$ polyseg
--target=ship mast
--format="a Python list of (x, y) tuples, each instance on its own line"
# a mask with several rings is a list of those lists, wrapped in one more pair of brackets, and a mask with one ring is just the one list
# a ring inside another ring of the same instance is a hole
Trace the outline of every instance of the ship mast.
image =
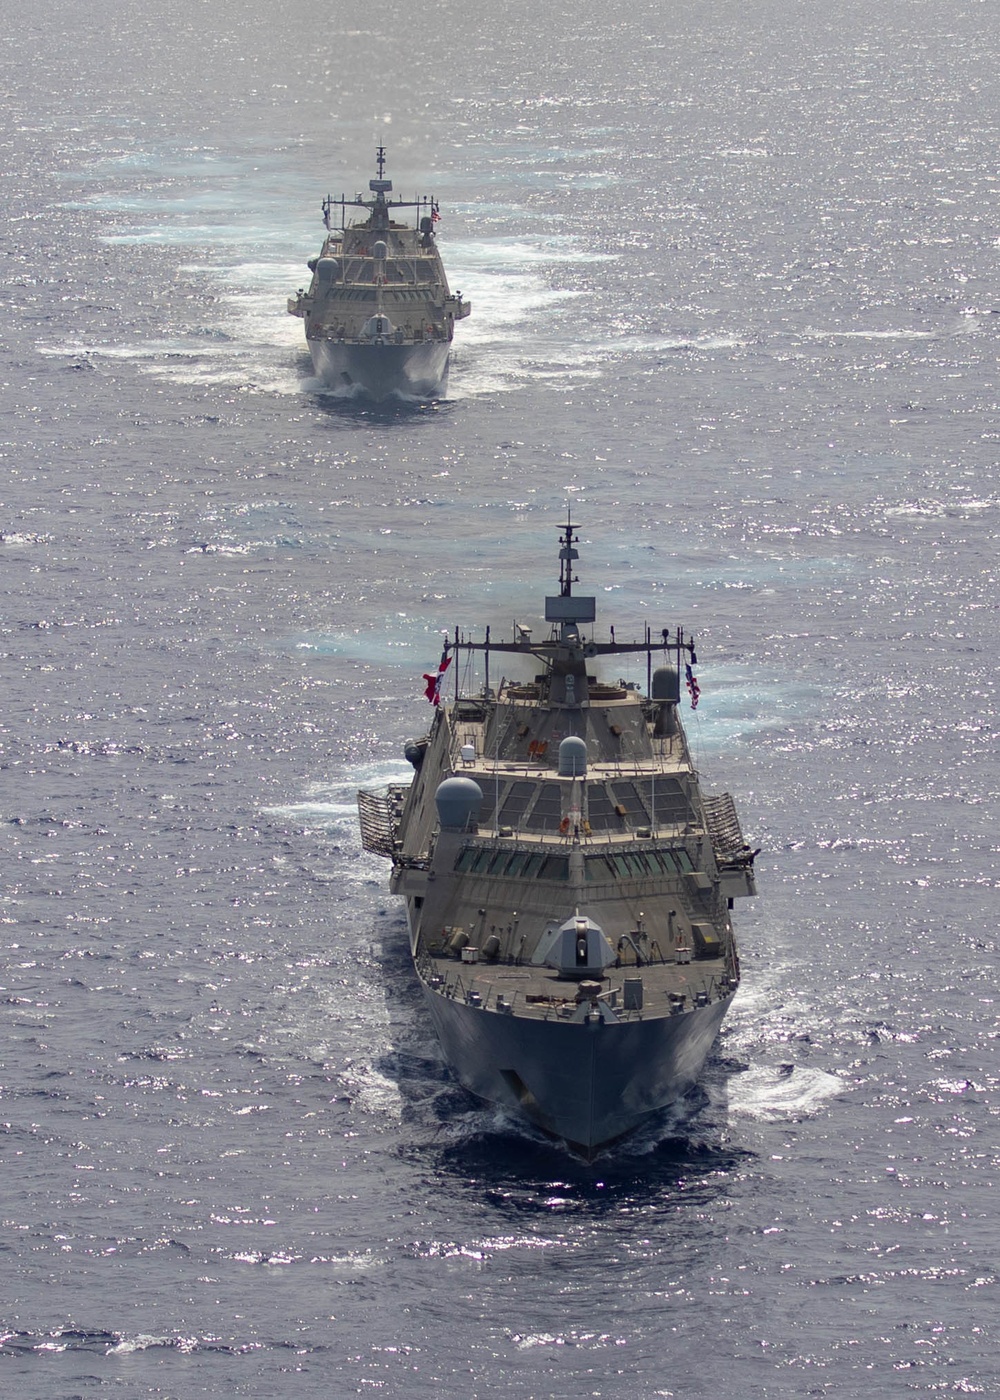
[(574, 533), (574, 527), (571, 521), (571, 513), (568, 509), (566, 526), (560, 534), (560, 597), (572, 597), (572, 584), (579, 579), (573, 575), (573, 562), (579, 558), (579, 553), (573, 546), (579, 542), (579, 536)]
[(412, 200), (387, 198), (392, 192), (393, 186), (392, 181), (385, 178), (386, 153), (384, 145), (378, 144), (376, 152), (377, 178), (369, 180), (369, 192), (376, 197), (372, 200), (365, 200), (360, 192), (354, 199), (348, 199), (344, 193), (337, 199), (328, 193), (322, 204), (325, 227), (332, 230), (332, 212), (335, 204), (341, 207), (341, 231), (347, 230), (346, 211), (348, 207), (367, 209), (375, 220), (375, 228), (387, 228), (390, 210), (408, 208), (417, 209), (416, 224), (419, 231), (421, 213), (425, 210), (433, 211), (436, 206), (435, 197), (422, 195)]
[[(559, 594), (545, 598), (545, 621), (554, 625), (551, 635), (545, 640), (533, 641), (530, 628), (515, 624), (518, 635), (515, 641), (494, 640), (488, 627), (483, 643), (468, 639), (456, 628), (454, 651), (485, 652), (486, 692), (489, 692), (490, 653), (506, 653), (533, 657), (542, 662), (551, 678), (572, 678), (572, 697), (567, 703), (579, 702), (588, 695), (586, 660), (593, 657), (644, 653), (646, 657), (646, 694), (651, 694), (653, 651), (675, 652), (678, 670), (685, 652), (693, 665), (697, 663), (694, 638), (685, 636), (683, 629), (664, 628), (655, 640), (648, 622), (641, 640), (618, 641), (612, 626), (609, 641), (597, 641), (591, 632), (585, 637), (581, 635), (581, 625), (594, 625), (597, 597), (573, 595), (573, 584), (579, 581), (573, 566), (579, 558), (577, 528), (572, 521), (570, 508), (565, 524), (559, 529)], [(459, 674), (456, 668), (456, 699)]]

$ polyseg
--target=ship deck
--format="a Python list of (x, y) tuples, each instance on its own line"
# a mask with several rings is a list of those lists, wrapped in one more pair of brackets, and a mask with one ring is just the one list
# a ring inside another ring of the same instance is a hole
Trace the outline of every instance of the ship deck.
[[(479, 958), (479, 950), (467, 947), (457, 955), (419, 949), (415, 959), (419, 975), (437, 993), (470, 1005), (516, 1016), (542, 1020), (583, 1018), (580, 996), (589, 1003), (590, 995), (580, 992), (584, 984), (565, 978), (549, 967), (506, 961), (489, 961)], [(732, 996), (733, 990), (723, 957), (643, 962), (640, 966), (631, 961), (608, 969), (600, 985), (599, 999), (609, 1011), (604, 1013), (609, 1020), (626, 1021), (670, 1016)]]

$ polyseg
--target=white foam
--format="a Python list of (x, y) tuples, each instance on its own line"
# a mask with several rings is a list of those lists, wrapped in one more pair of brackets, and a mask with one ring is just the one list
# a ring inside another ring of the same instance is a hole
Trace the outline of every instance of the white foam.
[(597, 263), (617, 260), (618, 255), (598, 252), (582, 247), (574, 237), (539, 236), (531, 239), (526, 238), (510, 240), (487, 239), (448, 241), (441, 252), (447, 255), (449, 267), (492, 271), (499, 267), (516, 268)]
[(279, 806), (269, 807), (262, 809), (265, 814), (289, 820), (326, 825), (348, 818), (355, 819), (357, 814), (357, 807), (355, 803), (313, 802), (302, 802)]
[(279, 820), (313, 827), (346, 828), (357, 833), (358, 825), (356, 792), (360, 788), (379, 789), (391, 783), (410, 783), (414, 771), (407, 762), (397, 759), (386, 760), (374, 760), (340, 776), (332, 775), (329, 781), (312, 783), (298, 800), (262, 807), (262, 814)]
[(788, 1067), (756, 1066), (729, 1080), (729, 1109), (732, 1114), (767, 1122), (792, 1121), (813, 1116), (832, 1098), (845, 1091), (845, 1083), (836, 1076), (821, 1070), (794, 1066)]
[[(286, 298), (308, 282), (307, 259), (319, 250), (322, 230), (288, 218), (277, 200), (247, 204), (235, 185), (206, 184), (202, 152), (192, 154), (193, 175), (179, 162), (185, 185), (153, 195), (140, 191), (96, 195), (78, 208), (119, 214), (119, 227), (105, 238), (116, 245), (188, 248), (200, 251), (179, 269), (207, 293), (203, 302), (179, 303), (203, 318), (182, 334), (118, 345), (44, 346), (41, 352), (136, 362), (141, 373), (180, 384), (210, 387), (230, 385), (285, 396), (315, 393), (350, 401), (360, 392), (354, 387), (327, 388), (309, 373), (302, 321), (287, 314)], [(457, 328), (446, 397), (460, 399), (511, 391), (533, 382), (597, 379), (613, 349), (590, 337), (574, 305), (586, 293), (566, 287), (565, 268), (612, 260), (616, 255), (596, 250), (574, 235), (553, 235), (548, 228), (529, 229), (516, 235), (440, 237), (451, 286), (462, 290), (474, 314)], [(731, 338), (708, 338), (699, 348), (736, 344)], [(507, 210), (503, 217), (525, 222), (525, 210)], [(658, 348), (676, 348), (684, 342), (668, 338)], [(468, 210), (468, 220), (484, 218), (482, 208)]]
[(403, 1111), (403, 1098), (397, 1083), (382, 1073), (369, 1063), (348, 1065), (336, 1076), (351, 1098), (363, 1111), (372, 1115), (388, 1117), (394, 1123), (401, 1122)]
[(932, 331), (924, 331), (901, 328), (897, 329), (868, 330), (822, 329), (815, 328), (803, 331), (803, 338), (823, 340), (857, 339), (864, 340), (917, 340), (934, 339), (937, 333)]
[[(287, 397), (310, 392), (348, 401), (358, 395), (356, 387), (328, 388), (304, 371), (308, 361), (301, 320), (287, 315), (286, 298), (308, 282), (307, 259), (319, 250), (322, 230), (290, 219), (277, 201), (246, 203), (235, 184), (206, 183), (203, 152), (191, 153), (192, 169), (178, 163), (185, 184), (153, 194), (139, 190), (95, 194), (76, 209), (119, 214), (119, 227), (104, 238), (113, 245), (199, 249), (200, 254), (179, 269), (206, 292), (203, 306), (194, 305), (203, 322), (177, 335), (119, 345), (43, 346), (42, 353), (136, 362), (142, 373), (181, 384), (250, 388)], [(560, 316), (581, 294), (563, 286), (565, 267), (609, 260), (612, 255), (594, 250), (576, 236), (557, 236), (542, 228), (516, 236), (440, 237), (451, 286), (462, 290), (475, 309), (456, 334), (448, 398), (465, 398), (516, 389), (534, 380), (596, 377), (600, 373), (598, 348), (581, 337), (579, 319)], [(467, 217), (481, 219), (484, 211), (475, 208)], [(504, 215), (525, 220), (523, 209)]]

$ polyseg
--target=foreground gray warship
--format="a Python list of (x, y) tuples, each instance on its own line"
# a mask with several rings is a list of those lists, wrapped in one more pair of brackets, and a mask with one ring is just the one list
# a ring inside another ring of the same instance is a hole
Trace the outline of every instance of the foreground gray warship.
[[(391, 890), (406, 899), (416, 972), (445, 1055), (461, 1083), (476, 1096), (515, 1112), (586, 1159), (686, 1093), (697, 1078), (739, 984), (739, 962), (729, 911), (735, 898), (756, 894), (752, 852), (743, 839), (731, 796), (702, 794), (679, 716), (682, 663), (692, 706), (698, 701), (695, 642), (681, 631), (646, 632), (639, 641), (596, 640), (596, 598), (572, 593), (578, 536), (568, 521), (560, 536), (560, 593), (545, 600), (546, 639), (517, 623), (512, 641), (471, 641), (458, 632), (446, 642), (437, 673), (424, 677), (435, 712), (429, 734), (406, 747), (416, 773), (411, 785), (358, 793), (363, 845), (392, 860)], [(646, 694), (632, 683), (591, 674), (596, 660), (639, 653), (646, 657)], [(482, 662), (482, 685), (475, 694), (459, 694), (458, 674), (476, 658)], [(493, 680), (498, 661), (527, 677)]]
[[(372, 199), (327, 196), (322, 205), (327, 234), (319, 257), (308, 261), (312, 277), (309, 287), (288, 300), (288, 313), (304, 319), (306, 338), (316, 375), (330, 388), (378, 401), (393, 396), (428, 397), (442, 392), (446, 384), (449, 354), (456, 322), (470, 314), (471, 306), (458, 292), (452, 296), (436, 242), (437, 202), (428, 196), (411, 201), (390, 198), (392, 182), (384, 178), (385, 152), (381, 145), (376, 152), (378, 177), (368, 181)], [(404, 209), (415, 210), (413, 227), (396, 220), (393, 214)], [(347, 209), (363, 209), (365, 217), (348, 222)], [(340, 228), (334, 226), (334, 211), (340, 209)]]

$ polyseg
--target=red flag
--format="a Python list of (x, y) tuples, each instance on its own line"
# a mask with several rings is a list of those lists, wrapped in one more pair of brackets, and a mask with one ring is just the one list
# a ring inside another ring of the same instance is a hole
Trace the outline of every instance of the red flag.
[(440, 704), (442, 682), (451, 660), (449, 644), (446, 640), (436, 675), (424, 673), (423, 678), (427, 684), (424, 694), (427, 700), (436, 707)]

